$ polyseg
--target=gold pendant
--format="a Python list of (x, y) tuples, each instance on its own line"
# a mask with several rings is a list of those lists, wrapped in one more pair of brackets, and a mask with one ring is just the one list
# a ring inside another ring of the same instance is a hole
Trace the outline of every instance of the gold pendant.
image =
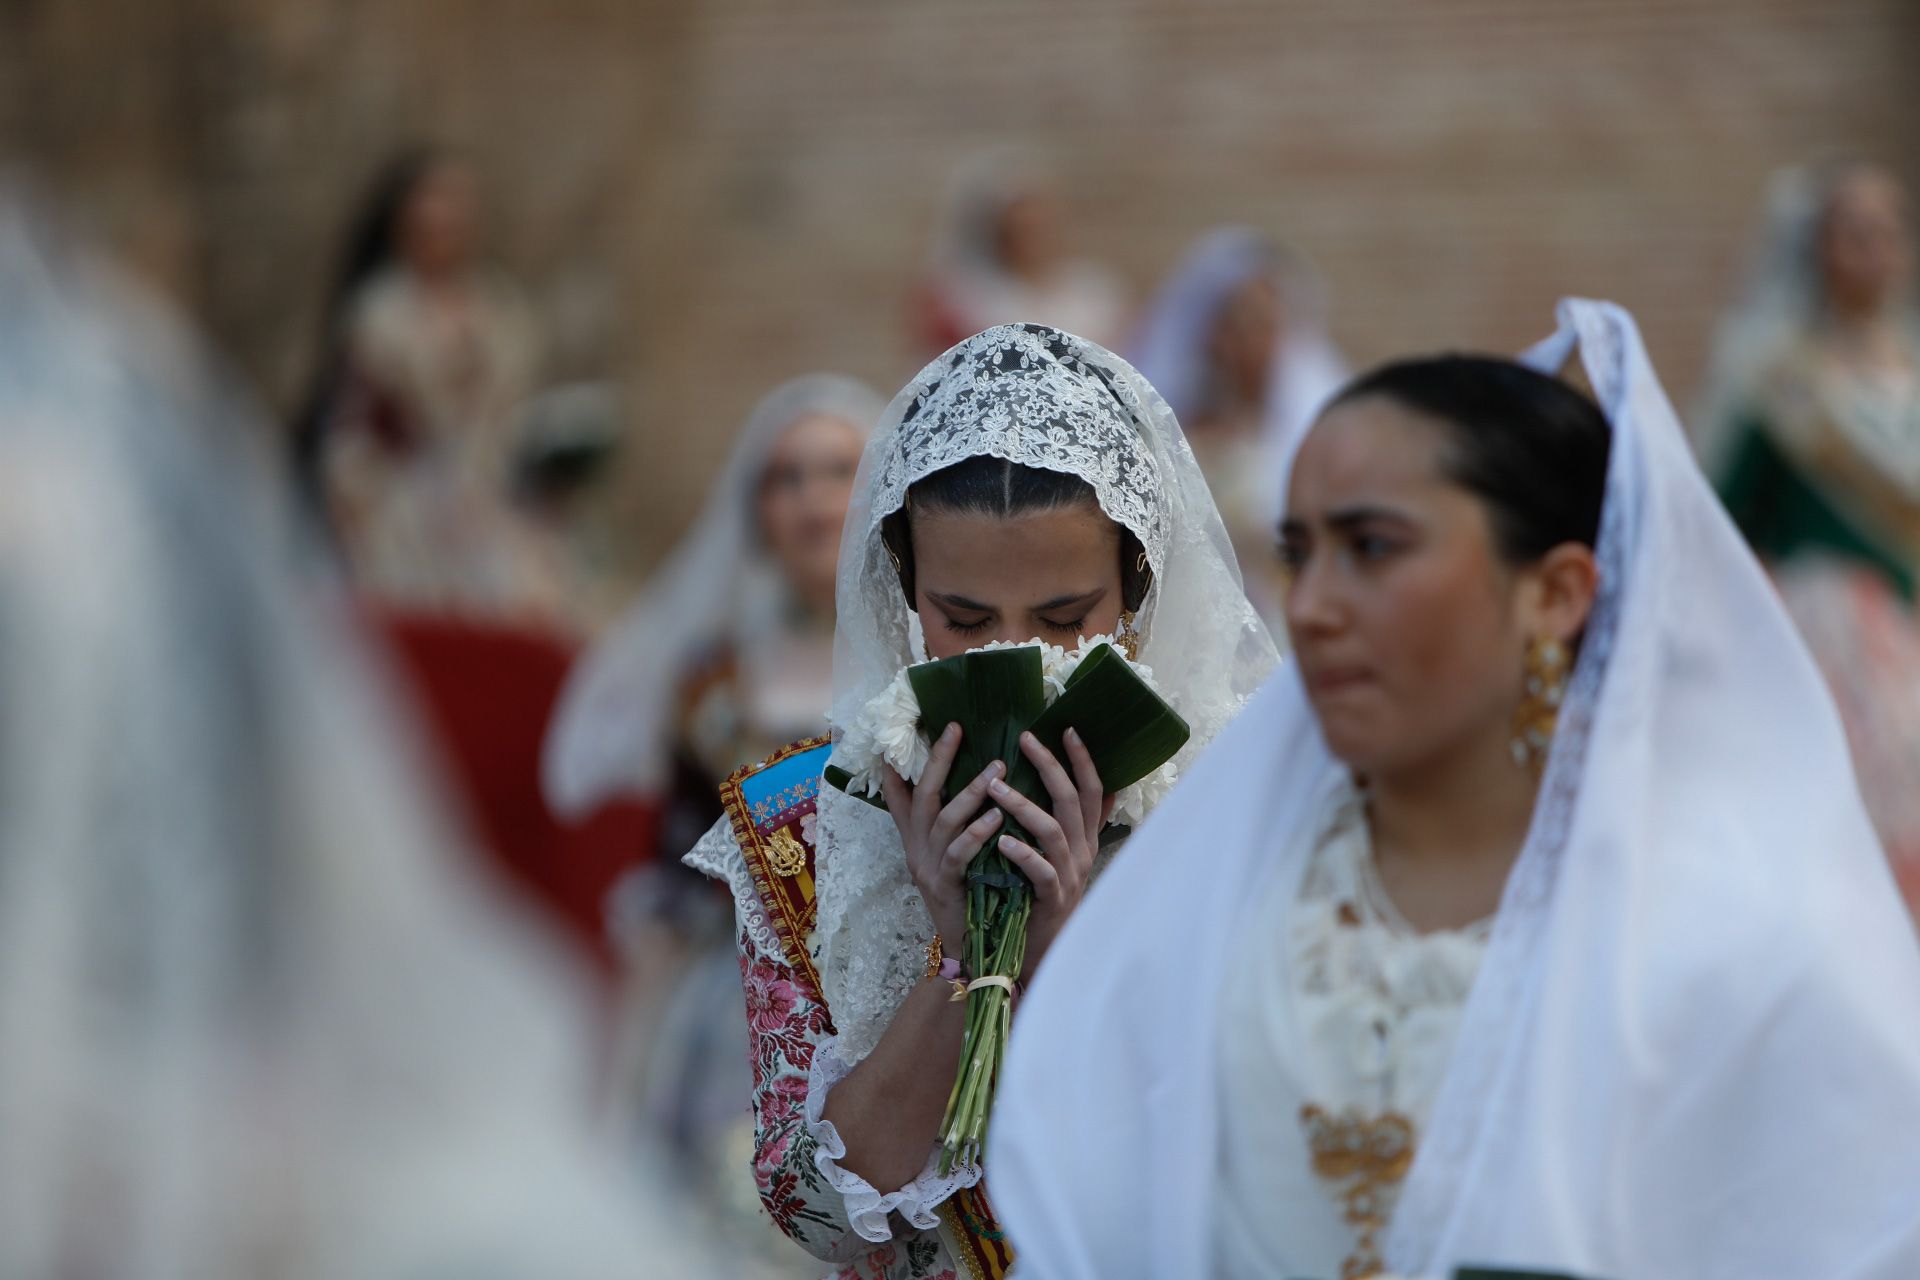
[(1392, 1111), (1370, 1120), (1351, 1110), (1336, 1117), (1313, 1103), (1301, 1108), (1300, 1119), (1307, 1136), (1314, 1174), (1330, 1184), (1356, 1237), (1356, 1247), (1342, 1265), (1342, 1280), (1363, 1280), (1386, 1270), (1376, 1239), (1388, 1221), (1387, 1193), (1405, 1177), (1412, 1164), (1415, 1150), (1414, 1126), (1408, 1118)]

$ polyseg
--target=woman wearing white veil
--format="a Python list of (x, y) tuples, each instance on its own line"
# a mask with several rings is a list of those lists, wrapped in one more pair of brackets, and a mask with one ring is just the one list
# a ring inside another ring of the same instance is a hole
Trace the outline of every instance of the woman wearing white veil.
[[(733, 887), (755, 1069), (756, 1173), (766, 1208), (789, 1235), (851, 1276), (1003, 1275), (1009, 1260), (972, 1165), (938, 1174), (935, 1132), (958, 1064), (963, 1020), (929, 965), (930, 943), (962, 934), (964, 869), (992, 832), (1002, 803), (1018, 814), (1043, 847), (1003, 846), (1038, 885), (1028, 956), (1036, 964), (1091, 876), (1106, 811), (1084, 752), (1035, 760), (1055, 791), (1054, 811), (990, 793), (991, 769), (942, 808), (938, 793), (955, 741), (949, 734), (934, 749), (917, 787), (889, 778), (891, 816), (819, 783), (832, 746), (825, 739), (796, 744), (728, 781), (727, 815), (686, 860)], [(1195, 731), (1188, 757), (1225, 724), (1277, 660), (1269, 636), (1246, 603), (1225, 532), (1171, 411), (1133, 368), (1098, 345), (1037, 324), (988, 329), (928, 365), (891, 404), (863, 459), (840, 556), (833, 721), (841, 735), (909, 664), (998, 640), (1073, 643), (1078, 635), (1123, 633)]]
[(258, 448), (270, 436), (216, 388), (204, 362), (153, 309), (77, 258), (38, 220), (0, 202), (0, 877), (0, 1275), (110, 1280), (424, 1280), (429, 1276), (604, 1277), (711, 1274), (659, 1179), (631, 1199), (589, 1132), (592, 1075), (583, 995), (557, 953), (475, 878), (392, 725), (338, 617), (293, 592), (291, 539)]
[[(1530, 364), (1556, 371), (1576, 356), (1607, 420), (1595, 429), (1542, 377), (1526, 396), (1560, 405), (1564, 441), (1607, 440), (1594, 548), (1559, 541), (1536, 564), (1433, 581), (1434, 512), (1447, 503), (1484, 544), (1507, 528), (1456, 475), (1488, 420), (1448, 425), (1374, 392), (1335, 402), (1300, 450), (1287, 519), (1297, 578), (1287, 604), (1301, 662), (1278, 675), (1165, 803), (1085, 906), (1021, 1008), (989, 1149), (1010, 1231), (1034, 1277), (1448, 1274), (1461, 1264), (1544, 1268), (1635, 1280), (1896, 1280), (1920, 1266), (1920, 957), (1860, 803), (1833, 705), (1771, 589), (1699, 474), (1628, 315), (1610, 304), (1572, 301)], [(1478, 835), (1423, 869), (1385, 820), (1406, 807), (1410, 738), (1482, 677), (1511, 710), (1488, 718), (1493, 767), (1507, 735), (1539, 781), (1429, 797), (1427, 837)], [(1461, 662), (1453, 685), (1390, 689), (1392, 671), (1361, 666), (1357, 641), (1420, 652), (1431, 638)], [(1519, 635), (1505, 608), (1578, 638), (1577, 660), (1505, 671), (1474, 664), (1467, 640), (1509, 664)], [(1384, 637), (1367, 612), (1392, 592), (1430, 591), (1427, 636)], [(1478, 360), (1468, 383), (1515, 385), (1526, 371)], [(1594, 467), (1587, 443), (1555, 475)]]
[(1135, 365), (1167, 399), (1187, 434), (1232, 537), (1253, 604), (1278, 634), (1278, 568), (1272, 541), (1281, 503), (1281, 460), (1286, 442), (1296, 438), (1347, 379), (1348, 368), (1327, 331), (1325, 285), (1303, 259), (1259, 230), (1232, 226), (1215, 229), (1194, 244), (1152, 303), (1136, 341)]
[(832, 691), (833, 597), (840, 537), (861, 449), (885, 402), (864, 384), (836, 374), (815, 374), (789, 380), (762, 398), (749, 415), (698, 520), (645, 591), (570, 674), (544, 748), (545, 789), (554, 810), (578, 819), (619, 798), (660, 802), (659, 847), (667, 860), (628, 875), (611, 896), (609, 915), (627, 967), (626, 1017), (641, 1132), (663, 1137), (678, 1159), (681, 1175), (743, 1245), (770, 1239), (776, 1253), (791, 1253), (763, 1222), (745, 1164), (732, 1158), (751, 1140), (751, 1122), (739, 1102), (750, 1091), (746, 1036), (733, 993), (739, 990), (730, 910), (708, 882), (677, 862), (719, 815), (718, 786), (736, 769), (797, 738), (823, 732)]
[(1123, 333), (1129, 308), (1125, 290), (1111, 270), (1080, 255), (1070, 236), (1055, 179), (1034, 157), (1017, 148), (997, 148), (973, 157), (957, 166), (950, 183), (927, 275), (918, 297), (919, 322), (929, 350), (939, 351), (988, 326), (1019, 322), (1042, 322), (1105, 344), (1116, 344)]
[[(581, 661), (567, 683), (545, 746), (545, 791), (556, 812), (578, 819), (613, 799), (655, 797), (670, 786), (676, 749), (717, 782), (738, 766), (803, 733), (819, 731), (830, 692), (833, 571), (853, 465), (884, 403), (868, 386), (837, 374), (814, 374), (787, 381), (764, 397), (750, 413), (697, 521), (638, 599)], [(793, 535), (768, 529), (768, 489), (818, 492)], [(726, 668), (725, 680), (699, 679), (707, 688), (690, 699), (688, 683), (712, 667)], [(819, 439), (794, 440), (796, 429), (817, 425)]]
[(1920, 580), (1920, 316), (1912, 291), (1915, 235), (1906, 196), (1890, 172), (1857, 162), (1827, 169), (1797, 168), (1778, 174), (1770, 192), (1767, 237), (1747, 295), (1724, 322), (1697, 428), (1702, 456), (1736, 522), (1770, 569), (1840, 704), (1867, 804), (1912, 911), (1920, 915)]

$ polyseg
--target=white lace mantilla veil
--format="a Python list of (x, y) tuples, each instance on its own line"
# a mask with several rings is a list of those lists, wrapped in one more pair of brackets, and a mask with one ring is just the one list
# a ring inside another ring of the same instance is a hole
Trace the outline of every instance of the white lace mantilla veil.
[[(1278, 661), (1271, 637), (1246, 602), (1230, 542), (1191, 452), (1167, 404), (1129, 364), (1099, 345), (1041, 325), (1010, 325), (984, 330), (927, 365), (890, 404), (863, 458), (842, 542), (837, 599), (832, 721), (845, 726), (906, 666), (925, 658), (923, 641), (880, 537), (881, 521), (901, 508), (912, 483), (969, 458), (988, 456), (1080, 477), (1092, 487), (1104, 512), (1140, 539), (1154, 576), (1140, 615), (1140, 660), (1150, 667), (1162, 692), (1189, 722), (1195, 736), (1179, 760), (1182, 767), (1233, 717)], [(843, 1060), (856, 1063), (869, 1052), (924, 968), (921, 948), (934, 929), (906, 868), (898, 835), (889, 814), (823, 787), (815, 953)]]
[(337, 615), (295, 591), (287, 519), (263, 451), (275, 433), (225, 393), (172, 323), (60, 241), (49, 217), (0, 189), (0, 774), (0, 1276), (114, 1280), (422, 1280), (423, 1276), (606, 1277), (701, 1274), (683, 1221), (662, 1202), (636, 1203), (589, 1136), (592, 1071), (585, 993), (554, 952), (480, 887), (436, 811)]
[(701, 644), (749, 640), (755, 628), (777, 626), (786, 595), (777, 570), (760, 551), (754, 524), (757, 487), (771, 451), (787, 428), (805, 418), (819, 414), (849, 421), (865, 436), (883, 407), (879, 395), (857, 380), (833, 374), (813, 374), (789, 380), (764, 397), (751, 412), (699, 518), (640, 597), (596, 643), (569, 675), (543, 749), (543, 789), (555, 812), (577, 819), (619, 795), (644, 795), (664, 787), (670, 762), (675, 701), (686, 666)]
[[(1838, 719), (1813, 664), (1757, 564), (1703, 481), (1628, 314), (1610, 303), (1565, 301), (1559, 333), (1527, 358), (1552, 371), (1577, 352), (1615, 433), (1600, 542), (1601, 588), (1554, 741), (1531, 831), (1511, 874), (1446, 1077), (1392, 1222), (1386, 1262), (1396, 1274), (1445, 1277), (1459, 1263), (1548, 1267), (1609, 1280), (1751, 1280), (1752, 1276), (1890, 1280), (1920, 1275), (1920, 957), (1858, 795)], [(1218, 997), (1231, 948), (1275, 877), (1299, 877), (1310, 850), (1298, 833), (1340, 771), (1320, 737), (1295, 671), (1274, 678), (1135, 837), (1050, 954), (1017, 1019), (990, 1140), (997, 1206), (1030, 1274), (1056, 1280), (1133, 1275), (1208, 1276), (1219, 1102)]]

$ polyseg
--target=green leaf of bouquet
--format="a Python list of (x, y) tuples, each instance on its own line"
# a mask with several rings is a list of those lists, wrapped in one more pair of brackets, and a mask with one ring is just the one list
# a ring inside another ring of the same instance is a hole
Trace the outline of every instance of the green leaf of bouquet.
[(862, 793), (856, 794), (849, 791), (849, 786), (852, 781), (852, 774), (836, 765), (829, 764), (825, 767), (823, 778), (826, 783), (838, 790), (873, 807), (884, 810), (886, 806), (883, 797)]
[(992, 761), (1001, 760), (1011, 768), (1018, 757), (1018, 736), (1045, 708), (1042, 656), (1039, 646), (1031, 645), (971, 653), (909, 667), (908, 677), (920, 708), (922, 726), (930, 739), (936, 739), (949, 723), (959, 723), (964, 734), (943, 792), (949, 796), (968, 785)]
[[(1064, 764), (1063, 736), (1069, 726), (1079, 732), (1107, 791), (1114, 792), (1138, 782), (1172, 758), (1188, 741), (1192, 733), (1186, 721), (1140, 677), (1110, 645), (1101, 645), (1082, 660), (1060, 696), (1031, 723), (1031, 730)], [(1037, 783), (1037, 775), (1023, 757), (1009, 782), (1029, 795), (1028, 778)]]

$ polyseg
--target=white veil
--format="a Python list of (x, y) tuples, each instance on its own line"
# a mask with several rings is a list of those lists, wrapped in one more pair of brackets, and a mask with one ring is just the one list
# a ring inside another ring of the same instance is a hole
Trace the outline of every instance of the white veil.
[[(1138, 655), (1195, 731), (1182, 765), (1225, 725), (1278, 661), (1272, 640), (1246, 601), (1229, 540), (1178, 423), (1163, 399), (1129, 364), (1094, 343), (1039, 325), (1007, 325), (983, 331), (931, 362), (890, 404), (863, 458), (842, 542), (835, 641), (833, 722), (849, 725), (903, 667), (924, 658), (921, 638), (879, 534), (882, 520), (902, 507), (910, 485), (936, 471), (979, 455), (1079, 476), (1091, 485), (1105, 514), (1131, 530), (1145, 550), (1154, 578), (1138, 620), (1144, 639)], [(922, 968), (918, 949), (933, 931), (907, 870), (890, 816), (829, 788), (822, 791), (816, 954), (844, 1060), (855, 1063), (868, 1053)]]
[(1702, 391), (1695, 407), (1692, 425), (1696, 451), (1709, 477), (1717, 478), (1728, 461), (1741, 414), (1753, 407), (1748, 403), (1767, 364), (1779, 356), (1784, 346), (1817, 319), (1820, 304), (1816, 236), (1828, 185), (1821, 173), (1803, 165), (1776, 171), (1768, 185), (1763, 231), (1753, 251), (1741, 295), (1719, 322)]
[(1220, 308), (1242, 284), (1264, 274), (1273, 276), (1279, 289), (1285, 324), (1272, 356), (1264, 430), (1265, 446), (1276, 459), (1283, 455), (1286, 442), (1310, 424), (1320, 409), (1346, 382), (1349, 371), (1327, 332), (1325, 286), (1315, 271), (1296, 254), (1261, 231), (1249, 227), (1229, 226), (1214, 229), (1194, 244), (1153, 301), (1136, 341), (1135, 364), (1183, 421), (1190, 421), (1207, 394), (1207, 343)]
[(793, 379), (766, 395), (751, 412), (698, 520), (642, 595), (589, 651), (568, 678), (543, 750), (544, 791), (555, 812), (578, 819), (619, 794), (646, 794), (664, 787), (671, 754), (672, 716), (680, 678), (698, 646), (733, 639), (774, 621), (785, 593), (777, 572), (760, 552), (753, 516), (757, 486), (770, 452), (788, 427), (813, 414), (842, 418), (867, 433), (882, 408), (879, 396), (863, 384), (839, 375), (817, 374)]
[(419, 800), (423, 784), (339, 625), (292, 593), (286, 524), (258, 456), (268, 430), (214, 390), (203, 364), (166, 324), (0, 196), (0, 758), (0, 1275), (118, 1280), (425, 1280), (425, 1276), (631, 1277), (636, 1257), (673, 1258), (685, 1232), (648, 1240), (612, 1169), (590, 1143), (586, 1011), (572, 973), (469, 874), (446, 829)]
[[(1615, 433), (1599, 550), (1603, 580), (1524, 848), (1513, 870), (1432, 1119), (1393, 1219), (1387, 1262), (1400, 1274), (1445, 1275), (1458, 1263), (1548, 1267), (1636, 1280), (1741, 1280), (1758, 1275), (1888, 1280), (1920, 1273), (1920, 953), (1857, 794), (1839, 723), (1823, 684), (1764, 576), (1701, 477), (1628, 314), (1608, 303), (1563, 302), (1560, 333), (1528, 358), (1556, 370), (1576, 349)], [(1284, 851), (1335, 769), (1291, 669), (1277, 676), (1164, 804), (1076, 915), (1021, 1009), (991, 1136), (997, 1205), (1031, 1274), (1052, 1280), (1124, 1274), (1208, 1275), (1218, 1098), (1218, 996), (1229, 947), (1271, 876), (1299, 876), (1303, 854)]]

